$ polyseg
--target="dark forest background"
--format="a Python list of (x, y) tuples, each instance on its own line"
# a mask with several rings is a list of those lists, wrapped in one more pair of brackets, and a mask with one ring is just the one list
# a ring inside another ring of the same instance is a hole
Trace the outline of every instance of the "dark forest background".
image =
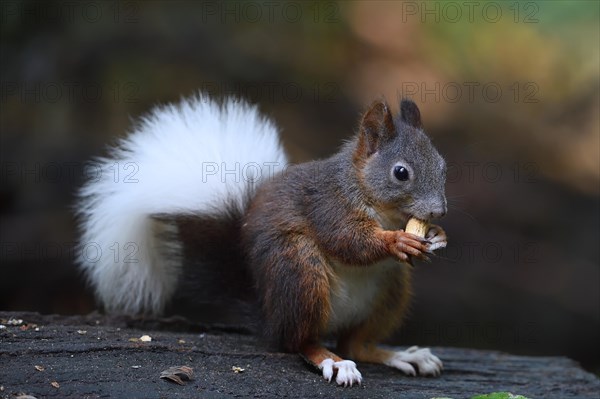
[(76, 225), (72, 212), (74, 194), (85, 178), (84, 163), (129, 130), (134, 120), (154, 106), (204, 90), (217, 96), (238, 95), (256, 103), (281, 126), (284, 144), (295, 162), (328, 156), (355, 131), (360, 112), (372, 100), (383, 94), (396, 108), (398, 95), (412, 97), (420, 106), (426, 128), (448, 163), (449, 213), (441, 222), (450, 236), (450, 245), (430, 264), (419, 264), (415, 273), (415, 300), (410, 319), (391, 343), (489, 348), (523, 354), (565, 355), (578, 360), (591, 370), (600, 371), (599, 208), (600, 183), (599, 82), (599, 2), (592, 1), (482, 1), (469, 5), (464, 2), (394, 2), (352, 1), (332, 2), (48, 1), (1, 1), (0, 74), (1, 183), (0, 190), (0, 309), (69, 314), (91, 312), (97, 307), (73, 263)]

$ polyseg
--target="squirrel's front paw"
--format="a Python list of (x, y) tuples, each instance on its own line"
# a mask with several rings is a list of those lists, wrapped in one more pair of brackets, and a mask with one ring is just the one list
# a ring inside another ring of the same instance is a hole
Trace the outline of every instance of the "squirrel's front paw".
[(441, 227), (437, 225), (431, 224), (425, 238), (431, 243), (428, 247), (429, 251), (433, 251), (442, 248), (446, 247), (447, 243), (447, 236), (445, 232)]
[(322, 361), (319, 367), (322, 371), (324, 377), (329, 383), (335, 375), (335, 380), (338, 385), (351, 386), (356, 383), (356, 384), (360, 385), (362, 380), (362, 375), (358, 370), (355, 363), (349, 360), (344, 360), (336, 362), (333, 359), (329, 358)]
[(428, 239), (424, 238), (400, 230), (394, 232), (394, 241), (390, 250), (400, 261), (406, 262), (410, 260), (410, 256), (426, 260), (428, 260), (424, 253), (429, 252), (429, 248), (428, 246), (430, 243)]

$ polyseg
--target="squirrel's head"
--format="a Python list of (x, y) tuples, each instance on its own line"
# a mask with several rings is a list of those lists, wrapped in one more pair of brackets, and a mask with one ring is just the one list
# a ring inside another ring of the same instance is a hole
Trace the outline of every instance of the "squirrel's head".
[(355, 165), (358, 169), (362, 184), (377, 207), (388, 212), (398, 212), (404, 217), (413, 216), (420, 219), (427, 220), (443, 216), (446, 212), (445, 184), (446, 174), (446, 163), (423, 131), (419, 109), (412, 100), (403, 99), (400, 104), (400, 114), (393, 118), (387, 103), (383, 100), (375, 101), (365, 113), (361, 121), (357, 144), (353, 159)]

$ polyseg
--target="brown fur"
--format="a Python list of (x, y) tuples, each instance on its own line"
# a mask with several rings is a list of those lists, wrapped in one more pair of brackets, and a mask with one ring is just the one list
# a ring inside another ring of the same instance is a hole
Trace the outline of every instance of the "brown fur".
[(300, 353), (303, 358), (310, 364), (315, 367), (317, 367), (325, 360), (329, 358), (335, 361), (335, 362), (343, 360), (342, 358), (318, 344), (312, 343), (305, 343), (300, 349)]
[[(422, 212), (425, 219), (434, 214), (429, 207), (441, 208), (440, 201), (445, 201), (439, 175), (444, 162), (421, 132), (404, 132), (415, 127), (395, 126), (387, 104), (378, 101), (364, 114), (358, 135), (337, 154), (328, 159), (293, 166), (259, 188), (244, 218), (242, 228), (242, 246), (253, 276), (265, 318), (265, 333), (286, 350), (298, 352), (312, 364), (318, 366), (326, 357), (338, 362), (341, 358), (320, 346), (318, 341), (328, 332), (339, 333), (339, 351), (358, 360), (384, 362), (390, 354), (373, 346), (397, 328), (406, 312), (410, 297), (410, 267), (406, 265), (387, 269), (374, 299), (369, 303), (370, 311), (366, 319), (354, 321), (352, 325), (334, 326), (337, 331), (329, 331), (332, 308), (331, 294), (338, 286), (339, 277), (334, 266), (366, 268), (390, 257), (407, 263), (411, 256), (420, 257), (429, 249), (427, 241), (399, 230), (401, 221), (405, 222), (409, 212)], [(438, 184), (425, 193), (430, 197), (418, 203), (409, 191), (398, 197), (390, 197), (386, 191), (377, 187), (389, 179), (395, 160), (399, 138), (411, 135), (423, 141), (432, 155), (424, 153), (418, 155), (432, 158), (432, 178), (426, 181)], [(381, 157), (389, 153), (391, 165), (385, 164), (385, 170), (373, 172), (370, 168), (374, 155)], [(398, 224), (395, 230), (385, 230), (380, 217)], [(420, 117), (409, 107), (413, 119)]]

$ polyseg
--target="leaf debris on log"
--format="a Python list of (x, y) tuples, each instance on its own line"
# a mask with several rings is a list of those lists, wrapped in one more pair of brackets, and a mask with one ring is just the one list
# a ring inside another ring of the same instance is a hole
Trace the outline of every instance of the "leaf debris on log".
[(188, 366), (175, 366), (167, 369), (161, 372), (160, 377), (161, 379), (165, 379), (172, 382), (176, 383), (180, 385), (185, 385), (185, 381), (189, 381), (193, 379), (193, 369)]

